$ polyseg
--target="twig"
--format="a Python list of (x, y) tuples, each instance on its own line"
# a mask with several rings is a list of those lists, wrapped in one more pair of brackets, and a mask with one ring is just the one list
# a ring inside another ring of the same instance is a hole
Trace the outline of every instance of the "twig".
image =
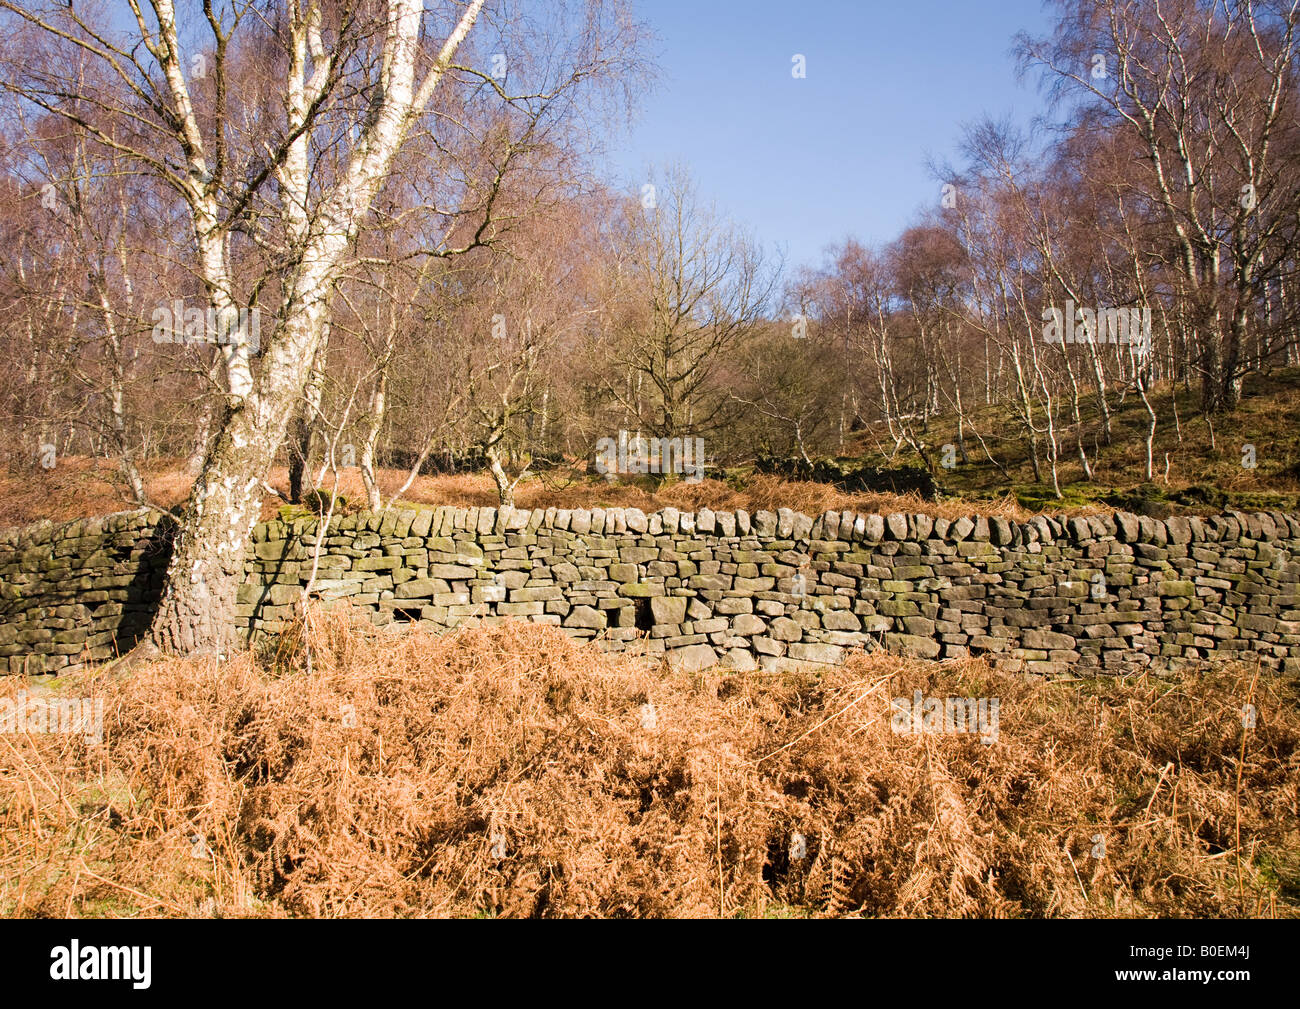
[(1067, 843), (1065, 851), (1074, 871), (1075, 876), (1084, 898), (1086, 904), (1089, 900), (1087, 893)]
[[(1243, 770), (1246, 751), (1246, 743), (1249, 726), (1243, 717), (1243, 729), (1235, 787), (1235, 840), (1234, 847), (1239, 900), (1243, 898), (1243, 885), (1240, 854), (1241, 844), (1241, 829), (1240, 802)], [(1246, 702), (1246, 711), (1252, 705), (1254, 693), (1259, 674), (1258, 665), (1248, 690)]]
[(720, 838), (721, 828), (720, 795), (720, 758), (716, 764), (715, 793), (716, 826), (715, 841), (716, 854), (718, 863), (719, 918), (725, 918), (723, 868)]
[(866, 691), (847, 705), (833, 713), (794, 739), (775, 750), (751, 762), (756, 765), (789, 748), (819, 729), (829, 722), (848, 711), (870, 696), (883, 684), (887, 684), (891, 677), (887, 675), (878, 680)]
[(1144, 812), (1144, 818), (1149, 814), (1152, 806), (1166, 775), (1174, 766), (1173, 762), (1169, 761), (1162, 769), (1150, 799)]
[(187, 913), (183, 908), (169, 901), (157, 898), (152, 898), (148, 895), (123, 884), (102, 877), (87, 868), (83, 865), (80, 871), (104, 884), (115, 887), (150, 902), (147, 906), (165, 906), (183, 915)]

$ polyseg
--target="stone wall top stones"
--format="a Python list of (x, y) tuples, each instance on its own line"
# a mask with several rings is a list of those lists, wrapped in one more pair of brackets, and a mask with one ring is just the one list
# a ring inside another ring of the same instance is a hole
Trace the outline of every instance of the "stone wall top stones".
[[(319, 547), (320, 561), (311, 594), (328, 606), (354, 606), (379, 625), (421, 624), (433, 630), (512, 618), (552, 624), (607, 649), (661, 652), (674, 664), (769, 668), (841, 661), (855, 648), (886, 647), (930, 659), (982, 654), (1003, 667), (1041, 673), (1125, 669), (1237, 657), (1279, 670), (1300, 664), (1300, 516), (1274, 512), (1157, 519), (1129, 514), (1036, 517), (1024, 522), (980, 515), (948, 519), (919, 514), (830, 511), (814, 518), (794, 511), (644, 511), (618, 508), (532, 510), (440, 507), (337, 516), (323, 532), (316, 519), (262, 523), (253, 530), (235, 618), (252, 641), (280, 630), (292, 619)], [(56, 526), (50, 523), (0, 532), (0, 669), (35, 672), (102, 660), (129, 648), (148, 625), (170, 552), (170, 525), (153, 512), (131, 512)]]

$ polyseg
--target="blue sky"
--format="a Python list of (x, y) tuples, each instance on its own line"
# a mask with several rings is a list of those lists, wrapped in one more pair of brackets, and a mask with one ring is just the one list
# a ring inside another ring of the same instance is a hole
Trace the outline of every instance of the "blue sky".
[[(1044, 33), (1050, 21), (1039, 0), (638, 0), (641, 16), (659, 36), (655, 47), (662, 76), (631, 132), (611, 139), (609, 162), (616, 179), (638, 189), (648, 167), (679, 160), (689, 168), (703, 195), (728, 216), (751, 229), (768, 248), (784, 247), (789, 268), (820, 262), (823, 247), (851, 235), (872, 245), (895, 237), (921, 207), (938, 204), (939, 186), (926, 170), (927, 155), (955, 161), (963, 124), (987, 114), (1026, 123), (1045, 108), (1034, 79), (1018, 84), (1009, 50), (1016, 30)], [(806, 56), (806, 79), (791, 77), (793, 54)]]

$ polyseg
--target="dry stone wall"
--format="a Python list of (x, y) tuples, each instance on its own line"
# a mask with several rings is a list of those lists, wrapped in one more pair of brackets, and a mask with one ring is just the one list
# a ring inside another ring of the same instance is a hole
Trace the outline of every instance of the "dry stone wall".
[[(239, 626), (252, 641), (280, 631), (291, 619), (319, 552), (312, 592), (329, 606), (351, 606), (381, 625), (421, 624), (435, 630), (513, 618), (553, 624), (609, 650), (640, 649), (694, 669), (719, 663), (741, 668), (841, 662), (852, 649), (881, 647), (930, 659), (985, 654), (1001, 667), (1038, 673), (1114, 671), (1227, 658), (1259, 660), (1267, 670), (1300, 670), (1300, 516), (1266, 513), (1156, 519), (1128, 514), (1069, 518), (1037, 517), (1024, 523), (978, 517), (945, 520), (918, 514), (735, 512), (611, 509), (530, 511), (451, 507), (336, 517), (321, 540), (317, 521), (271, 522), (255, 527), (236, 608)], [(55, 526), (48, 523), (0, 534), (0, 669), (43, 673), (105, 659), (128, 648), (147, 626), (170, 551), (170, 526), (155, 513), (137, 512)]]
[(45, 673), (107, 659), (130, 649), (148, 627), (159, 596), (171, 547), (171, 526), (156, 513), (138, 511), (56, 525), (47, 521), (23, 528), (0, 531), (0, 672)]

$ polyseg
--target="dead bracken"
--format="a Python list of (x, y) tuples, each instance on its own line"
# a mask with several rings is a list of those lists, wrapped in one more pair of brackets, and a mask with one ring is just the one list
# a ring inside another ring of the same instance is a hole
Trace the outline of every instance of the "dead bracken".
[[(1208, 675), (1042, 681), (993, 671), (977, 660), (931, 663), (873, 654), (821, 673), (675, 672), (574, 642), (556, 629), (513, 623), (434, 638), (417, 629), (391, 635), (313, 611), (269, 655), (161, 661), (118, 676), (110, 669), (72, 677), (61, 689), (104, 700), (104, 744), (73, 734), (0, 734), (0, 916), (704, 916), (1296, 916), (1300, 875), (1300, 721), (1296, 681), (1233, 667)], [(891, 727), (891, 698), (923, 696), (997, 698), (1000, 730), (990, 743), (973, 733), (902, 733)], [(13, 676), (0, 684), (2, 698), (22, 687)]]

